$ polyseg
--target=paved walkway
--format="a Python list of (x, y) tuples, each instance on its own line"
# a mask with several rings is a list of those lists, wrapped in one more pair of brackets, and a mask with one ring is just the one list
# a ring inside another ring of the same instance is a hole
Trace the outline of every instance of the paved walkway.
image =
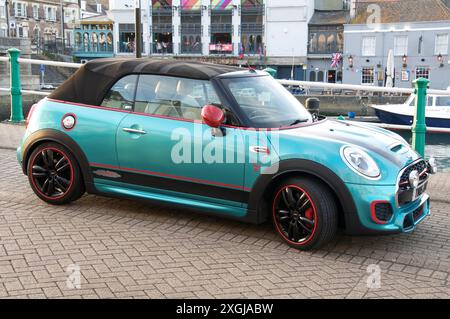
[[(450, 297), (450, 203), (432, 201), (433, 214), (412, 234), (376, 237), (351, 237), (340, 235), (336, 241), (323, 250), (305, 253), (289, 248), (276, 237), (269, 225), (255, 226), (197, 215), (189, 212), (158, 207), (126, 200), (111, 199), (89, 195), (68, 206), (54, 207), (41, 202), (32, 192), (15, 159), (15, 153), (10, 150), (0, 150), (0, 297), (72, 297), (76, 298), (119, 297), (151, 298), (172, 297), (203, 297), (210, 298), (233, 297), (260, 298), (270, 297), (281, 298), (367, 298), (378, 297), (395, 298), (404, 297), (413, 298)], [(450, 198), (450, 174), (440, 174), (433, 179), (431, 194), (444, 199)], [(369, 289), (367, 283), (375, 274), (368, 272), (368, 267), (371, 263), (380, 266), (380, 287), (376, 289), (378, 281)], [(80, 275), (80, 286), (77, 280), (78, 268)]]

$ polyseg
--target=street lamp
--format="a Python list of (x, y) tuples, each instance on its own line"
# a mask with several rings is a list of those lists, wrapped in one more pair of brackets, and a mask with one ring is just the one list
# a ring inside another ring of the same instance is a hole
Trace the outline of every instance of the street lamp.
[(403, 66), (405, 69), (407, 66), (407, 57), (405, 53), (402, 58)]
[(8, 10), (9, 1), (7, 0), (5, 0), (5, 11), (7, 27), (7, 37), (10, 37), (10, 33), (9, 18), (9, 8)]
[(442, 67), (444, 66), (443, 59), (443, 57), (441, 53), (439, 53), (439, 55), (437, 57), (438, 63), (439, 61), (439, 66)]
[(353, 64), (354, 60), (353, 62), (353, 57), (351, 54), (348, 58), (349, 67), (352, 68), (353, 68)]

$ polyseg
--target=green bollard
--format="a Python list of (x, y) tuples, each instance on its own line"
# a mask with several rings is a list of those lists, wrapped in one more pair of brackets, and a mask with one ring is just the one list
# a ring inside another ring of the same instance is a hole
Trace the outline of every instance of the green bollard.
[(277, 74), (277, 70), (276, 70), (272, 68), (268, 67), (263, 70), (263, 71), (267, 72), (269, 74), (273, 77), (275, 78)]
[(416, 94), (415, 113), (413, 121), (412, 130), (412, 145), (414, 149), (424, 158), (425, 152), (426, 126), (426, 118), (425, 114), (427, 87), (429, 80), (424, 78), (420, 78), (414, 81)]
[(10, 76), (11, 98), (11, 116), (10, 121), (15, 123), (19, 123), (24, 121), (23, 113), (22, 98), (21, 88), (20, 73), (20, 66), (18, 61), (20, 54), (20, 49), (12, 48), (8, 50), (10, 58)]

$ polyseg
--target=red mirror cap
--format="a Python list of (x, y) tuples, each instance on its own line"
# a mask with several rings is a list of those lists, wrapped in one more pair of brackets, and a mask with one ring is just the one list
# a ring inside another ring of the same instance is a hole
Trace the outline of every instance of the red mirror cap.
[(205, 105), (202, 109), (201, 114), (202, 118), (205, 123), (211, 127), (216, 128), (220, 126), (224, 120), (225, 116), (223, 111), (218, 107), (213, 105)]

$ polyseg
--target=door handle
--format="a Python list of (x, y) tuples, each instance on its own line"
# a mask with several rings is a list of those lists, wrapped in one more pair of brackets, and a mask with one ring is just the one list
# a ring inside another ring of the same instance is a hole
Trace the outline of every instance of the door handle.
[(128, 133), (139, 134), (143, 135), (147, 134), (147, 132), (143, 130), (136, 129), (130, 128), (123, 128), (123, 131)]

